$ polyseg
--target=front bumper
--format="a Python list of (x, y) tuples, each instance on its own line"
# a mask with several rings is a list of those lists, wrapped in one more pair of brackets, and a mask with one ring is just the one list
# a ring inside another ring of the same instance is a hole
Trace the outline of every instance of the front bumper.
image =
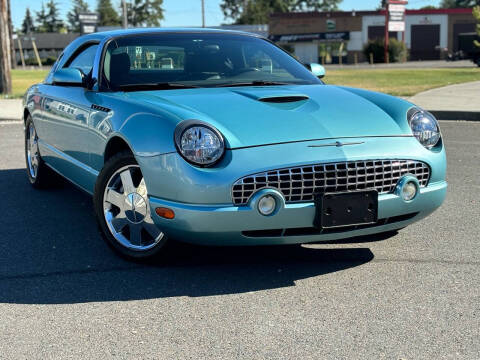
[[(154, 221), (168, 236), (182, 241), (207, 245), (264, 245), (304, 243), (325, 241), (379, 233), (402, 228), (427, 216), (440, 206), (445, 199), (447, 186), (445, 181), (430, 183), (426, 188), (422, 188), (413, 201), (406, 202), (395, 194), (385, 194), (379, 195), (378, 208), (379, 225), (356, 228), (348, 228), (322, 233), (312, 228), (315, 211), (315, 203), (282, 204), (274, 216), (262, 216), (252, 204), (244, 206), (187, 204), (150, 197), (150, 207)], [(175, 219), (169, 220), (159, 217), (155, 212), (156, 207), (167, 207), (175, 211)]]

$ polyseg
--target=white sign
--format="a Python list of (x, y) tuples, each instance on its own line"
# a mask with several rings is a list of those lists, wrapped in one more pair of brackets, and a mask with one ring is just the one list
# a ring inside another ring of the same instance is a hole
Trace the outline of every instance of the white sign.
[(388, 31), (391, 32), (401, 32), (405, 31), (405, 22), (390, 22)]
[(94, 25), (87, 24), (83, 24), (82, 27), (82, 32), (83, 34), (87, 34), (96, 32), (96, 26)]
[(405, 5), (399, 4), (389, 4), (388, 6), (389, 18), (389, 22), (388, 31), (405, 31)]
[(98, 23), (99, 17), (100, 16), (96, 13), (80, 13), (78, 16), (78, 20), (83, 23), (91, 23), (95, 24)]

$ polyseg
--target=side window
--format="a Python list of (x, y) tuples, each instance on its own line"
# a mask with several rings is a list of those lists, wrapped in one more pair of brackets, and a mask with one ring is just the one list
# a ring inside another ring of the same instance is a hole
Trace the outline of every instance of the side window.
[(84, 74), (88, 74), (91, 70), (93, 68), (95, 56), (99, 45), (94, 44), (96, 45), (92, 45), (85, 49), (80, 53), (69, 63), (68, 68), (77, 68), (81, 70)]

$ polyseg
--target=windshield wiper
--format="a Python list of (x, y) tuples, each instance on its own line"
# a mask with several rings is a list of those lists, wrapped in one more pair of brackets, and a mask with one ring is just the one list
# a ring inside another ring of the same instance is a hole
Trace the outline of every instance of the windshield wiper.
[(179, 89), (183, 89), (198, 88), (198, 86), (190, 85), (181, 83), (169, 82), (163, 82), (161, 83), (152, 83), (136, 84), (132, 84), (120, 85), (118, 89), (125, 91), (132, 91), (153, 90), (158, 90)]
[(240, 82), (234, 83), (236, 82), (229, 83), (225, 83), (216, 85), (213, 87), (231, 87), (252, 86), (265, 86), (286, 85), (291, 85), (291, 83), (273, 81), (259, 80), (254, 80), (256, 81), (244, 82)]

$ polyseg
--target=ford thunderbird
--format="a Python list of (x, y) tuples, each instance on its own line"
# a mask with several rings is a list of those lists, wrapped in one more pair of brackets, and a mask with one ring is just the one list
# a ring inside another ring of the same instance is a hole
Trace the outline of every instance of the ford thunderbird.
[(92, 195), (98, 225), (105, 240), (119, 254), (131, 259), (147, 259), (163, 253), (167, 243), (173, 240), (214, 245), (268, 245), (312, 243), (395, 231), (427, 216), (442, 204), (446, 194), (446, 160), (444, 144), (437, 120), (428, 112), (404, 100), (387, 95), (355, 88), (327, 85), (321, 79), (326, 72), (319, 64), (303, 64), (267, 39), (249, 33), (202, 29), (133, 29), (90, 34), (77, 38), (62, 53), (43, 82), (30, 87), (24, 97), (25, 149), (28, 179), (35, 189), (55, 185), (60, 175)]

